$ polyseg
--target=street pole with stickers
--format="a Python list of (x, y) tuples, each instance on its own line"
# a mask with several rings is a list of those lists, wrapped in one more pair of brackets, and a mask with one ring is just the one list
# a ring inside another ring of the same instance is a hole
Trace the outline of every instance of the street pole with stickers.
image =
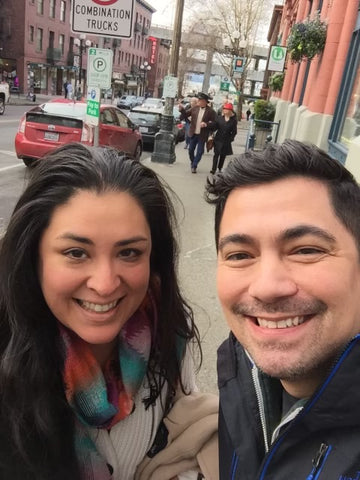
[(178, 69), (180, 45), (181, 37), (182, 21), (184, 6), (184, 0), (177, 0), (174, 24), (172, 47), (172, 51), (170, 61), (169, 75), (164, 78), (164, 89), (163, 94), (165, 98), (164, 114), (162, 115), (160, 131), (155, 135), (154, 150), (151, 157), (151, 162), (168, 163), (174, 163), (176, 158), (175, 153), (174, 117), (173, 115), (174, 101), (177, 94), (178, 82), (177, 73)]

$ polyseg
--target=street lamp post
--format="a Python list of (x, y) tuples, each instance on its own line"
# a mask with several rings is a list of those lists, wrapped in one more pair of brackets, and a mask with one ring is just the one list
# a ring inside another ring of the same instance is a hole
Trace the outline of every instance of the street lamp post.
[[(91, 42), (90, 40), (86, 40), (86, 38), (85, 34), (80, 34), (80, 38), (76, 38), (74, 39), (74, 43), (79, 49), (79, 71), (78, 80), (80, 91), (83, 95), (84, 93), (84, 89), (82, 89), (82, 61), (83, 53), (85, 53), (87, 49), (87, 48), (91, 46)], [(77, 89), (75, 86), (75, 96), (77, 93)]]
[(151, 67), (147, 61), (144, 61), (144, 63), (140, 65), (140, 69), (142, 73), (143, 72), (142, 91), (142, 96), (145, 96), (146, 81), (148, 72), (151, 70)]

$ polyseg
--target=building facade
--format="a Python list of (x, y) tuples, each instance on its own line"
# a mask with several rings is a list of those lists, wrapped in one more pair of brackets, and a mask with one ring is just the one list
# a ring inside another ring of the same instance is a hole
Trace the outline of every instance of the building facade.
[[(80, 86), (83, 92), (86, 80), (87, 58), (87, 47), (92, 46), (111, 49), (113, 53), (113, 71), (112, 86), (116, 93), (140, 94), (144, 87), (144, 77), (140, 67), (146, 62), (150, 62), (152, 42), (149, 38), (152, 14), (156, 10), (144, 0), (136, 0), (136, 6), (133, 29), (133, 35), (130, 40), (77, 34), (73, 33), (70, 26), (71, 0), (13, 0), (3, 1), (2, 15), (0, 19), (0, 81), (7, 81), (12, 86), (18, 85), (21, 94), (29, 92), (56, 95), (64, 94), (64, 81), (71, 81), (74, 90)], [(154, 64), (155, 72), (158, 67)]]
[(326, 150), (335, 158), (347, 163), (349, 159), (352, 146), (358, 135), (357, 128), (360, 121), (360, 114), (358, 119), (357, 109), (359, 90), (359, 0), (334, 0), (330, 1), (316, 0), (286, 0), (284, 4), (276, 44), (286, 47), (292, 26), (314, 18), (318, 11), (321, 19), (327, 26), (327, 33), (325, 47), (322, 52), (311, 60), (305, 59), (299, 62), (292, 62), (289, 51), (285, 69), (285, 75), (283, 87), (280, 93), (273, 93), (271, 97), (277, 106), (275, 121), (281, 120), (279, 141), (292, 138), (313, 143)]

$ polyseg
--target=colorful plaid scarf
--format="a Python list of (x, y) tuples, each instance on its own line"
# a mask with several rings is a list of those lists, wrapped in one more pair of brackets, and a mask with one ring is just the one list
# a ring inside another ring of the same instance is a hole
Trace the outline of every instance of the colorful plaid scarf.
[(109, 469), (105, 461), (97, 451), (96, 447), (87, 432), (86, 427), (104, 428), (108, 429), (129, 415), (133, 409), (135, 396), (141, 385), (146, 374), (151, 347), (151, 340), (156, 327), (157, 317), (155, 302), (152, 295), (149, 291), (142, 304), (136, 313), (129, 319), (120, 332), (117, 358), (108, 362), (103, 372), (95, 359), (87, 343), (70, 330), (60, 324), (60, 332), (65, 348), (65, 362), (63, 376), (66, 389), (66, 397), (77, 418), (75, 445), (83, 480), (106, 480), (112, 478)]

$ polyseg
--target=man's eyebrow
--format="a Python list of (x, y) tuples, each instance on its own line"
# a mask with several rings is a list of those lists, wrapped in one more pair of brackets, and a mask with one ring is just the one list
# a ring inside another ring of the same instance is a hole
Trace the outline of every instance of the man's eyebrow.
[(290, 240), (302, 237), (306, 235), (312, 235), (320, 238), (333, 244), (336, 243), (336, 237), (328, 231), (316, 226), (312, 225), (305, 224), (301, 224), (294, 227), (289, 228), (283, 231), (280, 235), (280, 239), (285, 240)]
[[(72, 240), (76, 242), (81, 243), (87, 245), (94, 245), (94, 243), (91, 239), (74, 234), (70, 232), (67, 232), (57, 237), (57, 239)], [(141, 236), (134, 236), (136, 237), (131, 237), (123, 240), (119, 240), (119, 241), (115, 243), (115, 246), (126, 246), (130, 244), (141, 242), (147, 242), (149, 239), (145, 237)]]
[(239, 244), (252, 245), (255, 243), (254, 239), (252, 236), (245, 234), (232, 234), (222, 237), (219, 241), (218, 249), (221, 250), (228, 244), (231, 243)]

